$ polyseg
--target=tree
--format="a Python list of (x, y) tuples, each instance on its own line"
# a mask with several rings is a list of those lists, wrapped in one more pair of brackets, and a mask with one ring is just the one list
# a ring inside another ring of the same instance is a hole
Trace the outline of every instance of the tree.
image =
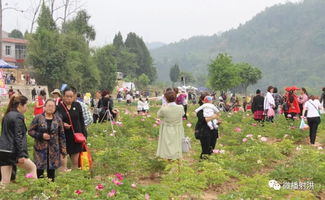
[(23, 39), (24, 37), (24, 36), (21, 31), (20, 31), (16, 29), (15, 29), (10, 32), (12, 33), (9, 33), (9, 37)]
[(123, 40), (123, 38), (120, 32), (117, 34), (116, 34), (113, 40), (113, 45), (118, 49), (125, 47)]
[(78, 12), (76, 17), (72, 20), (68, 21), (64, 24), (63, 25), (62, 29), (64, 33), (75, 32), (78, 34), (82, 35), (88, 42), (91, 41), (95, 40), (96, 34), (95, 30), (93, 26), (89, 25), (89, 21), (90, 17), (85, 10), (82, 10)]
[(47, 86), (51, 89), (59, 86), (60, 81), (61, 81), (65, 71), (64, 67), (66, 63), (66, 57), (67, 53), (64, 49), (62, 37), (60, 35), (57, 30), (49, 9), (43, 3), (42, 7), (41, 12), (37, 21), (38, 23), (38, 27), (35, 33), (29, 36), (28, 56), (27, 60), (34, 68), (38, 82), (41, 84), (49, 85)]
[(262, 78), (262, 74), (261, 70), (255, 67), (252, 67), (250, 64), (246, 63), (238, 63), (240, 64), (236, 64), (236, 66), (239, 70), (239, 75), (241, 79), (241, 83), (240, 84), (244, 90), (246, 96), (248, 86), (251, 85), (256, 84), (258, 80), (259, 80)]
[(238, 76), (236, 76), (236, 70), (232, 62), (232, 57), (226, 54), (219, 54), (216, 59), (214, 59), (210, 65), (208, 70), (209, 72), (209, 85), (214, 89), (221, 91), (226, 91), (232, 88), (237, 85), (238, 81)]
[(44, 2), (43, 3), (41, 9), (41, 11), (37, 21), (38, 25), (37, 31), (38, 31), (39, 33), (40, 29), (44, 29), (48, 31), (57, 31), (57, 28), (55, 22), (52, 17), (50, 10), (48, 7), (47, 8)]
[(142, 74), (137, 78), (136, 82), (137, 86), (141, 89), (145, 89), (145, 87), (149, 85), (150, 81), (150, 80), (147, 75), (143, 74)]
[(184, 80), (185, 78), (185, 84), (189, 84), (190, 83), (194, 84), (196, 81), (195, 77), (193, 76), (191, 72), (187, 72), (183, 71), (181, 73), (180, 71), (179, 77), (183, 77)]
[(115, 52), (114, 46), (110, 45), (107, 45), (95, 51), (94, 60), (97, 66), (100, 71), (100, 89), (106, 89), (111, 90), (115, 87), (116, 83), (116, 60), (114, 56), (114, 50)]
[(170, 74), (169, 74), (171, 82), (172, 82), (172, 86), (174, 87), (175, 82), (177, 82), (179, 80), (180, 70), (178, 65), (176, 64), (170, 68)]
[(157, 73), (156, 69), (153, 65), (153, 61), (149, 52), (143, 40), (134, 33), (129, 33), (126, 38), (125, 45), (131, 53), (134, 53), (137, 57), (137, 63), (139, 67), (136, 72), (136, 75), (139, 76), (142, 74), (145, 74), (149, 77), (151, 84), (155, 79), (156, 81)]

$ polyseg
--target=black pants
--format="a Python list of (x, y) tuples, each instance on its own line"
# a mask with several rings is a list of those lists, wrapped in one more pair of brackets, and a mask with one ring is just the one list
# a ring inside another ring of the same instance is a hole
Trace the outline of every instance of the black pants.
[[(47, 176), (50, 180), (51, 178), (53, 182), (55, 178), (55, 169), (47, 169)], [(42, 169), (37, 169), (37, 177), (40, 178), (44, 178), (44, 170)]]
[(218, 130), (210, 130), (210, 134), (201, 138), (200, 141), (202, 150), (201, 157), (202, 159), (202, 155), (210, 155), (213, 151), (214, 147), (215, 148), (217, 141), (218, 134)]
[(311, 118), (307, 118), (307, 121), (310, 128), (310, 142), (311, 144), (315, 144), (317, 130), (318, 128), (319, 123), (320, 125), (320, 117), (313, 117)]
[(99, 115), (97, 114), (93, 114), (93, 123), (97, 123), (98, 119), (99, 119)]
[(183, 105), (185, 114), (184, 114), (183, 118), (187, 119), (187, 108), (188, 106), (187, 105)]

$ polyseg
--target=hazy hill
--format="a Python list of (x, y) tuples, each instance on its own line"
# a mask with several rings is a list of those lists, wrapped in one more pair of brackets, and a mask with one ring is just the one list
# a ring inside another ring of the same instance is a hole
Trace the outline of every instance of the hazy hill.
[(268, 8), (254, 17), (253, 19), (233, 30), (228, 31), (220, 35), (206, 36), (201, 36), (195, 37), (165, 46), (151, 51), (153, 57), (158, 70), (160, 80), (169, 80), (169, 68), (177, 62), (182, 70), (191, 72), (195, 75), (206, 73), (207, 65), (218, 53), (225, 52), (233, 56), (235, 62), (248, 62), (255, 66), (260, 68), (263, 72), (263, 78), (256, 87), (264, 87), (270, 84), (281, 87), (293, 84), (301, 86), (314, 87), (320, 87), (325, 86), (325, 0), (306, 0), (302, 3), (289, 3), (282, 5), (278, 5)]

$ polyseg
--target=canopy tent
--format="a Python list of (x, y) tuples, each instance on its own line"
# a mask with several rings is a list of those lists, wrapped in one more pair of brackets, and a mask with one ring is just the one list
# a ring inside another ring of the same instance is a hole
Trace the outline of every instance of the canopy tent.
[(5, 60), (0, 59), (0, 68), (13, 69), (19, 68), (17, 66), (11, 65), (4, 61)]

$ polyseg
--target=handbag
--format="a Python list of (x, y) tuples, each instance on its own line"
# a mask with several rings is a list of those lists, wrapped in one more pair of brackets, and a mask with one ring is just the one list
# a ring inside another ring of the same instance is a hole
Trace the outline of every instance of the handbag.
[(92, 158), (87, 146), (86, 143), (83, 143), (83, 150), (80, 154), (79, 159), (79, 166), (81, 169), (82, 170), (88, 170), (92, 168)]
[(86, 141), (86, 139), (83, 133), (77, 133), (75, 132), (73, 124), (71, 118), (70, 113), (69, 113), (67, 108), (66, 107), (63, 103), (62, 101), (61, 103), (62, 105), (65, 110), (67, 115), (69, 119), (70, 124), (74, 135), (74, 141), (77, 143), (85, 143)]
[(274, 112), (273, 108), (269, 108), (267, 111), (267, 117), (274, 117), (275, 116), (275, 112)]
[(183, 137), (182, 140), (182, 152), (185, 153), (189, 152), (191, 148), (190, 138), (188, 137)]

